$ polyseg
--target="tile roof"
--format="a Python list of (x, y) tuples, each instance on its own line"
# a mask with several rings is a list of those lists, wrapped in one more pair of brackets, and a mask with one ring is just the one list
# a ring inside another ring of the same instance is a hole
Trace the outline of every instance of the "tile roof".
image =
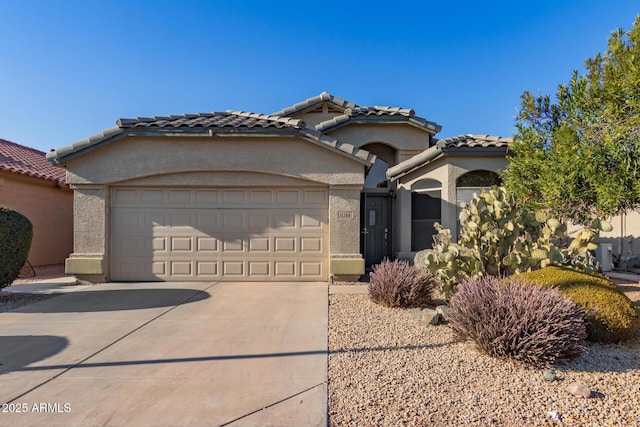
[(322, 132), (326, 132), (349, 123), (375, 122), (380, 123), (397, 122), (406, 123), (427, 131), (432, 135), (441, 131), (442, 126), (420, 117), (415, 116), (414, 110), (395, 107), (377, 106), (371, 107), (358, 107), (345, 109), (343, 114), (332, 118), (316, 125), (316, 129)]
[(378, 116), (385, 115), (401, 115), (407, 117), (412, 117), (415, 115), (415, 111), (412, 109), (406, 109), (398, 107), (378, 106), (374, 106), (372, 107), (360, 107), (352, 108), (345, 110), (345, 114), (352, 116), (365, 115), (374, 115)]
[(287, 117), (228, 110), (224, 112), (219, 112), (133, 118), (129, 119), (120, 119), (116, 121), (117, 127), (111, 128), (85, 139), (47, 154), (47, 159), (55, 164), (59, 164), (86, 151), (130, 135), (151, 133), (161, 135), (173, 130), (172, 135), (181, 132), (191, 135), (211, 136), (216, 135), (235, 135), (245, 132), (258, 133), (264, 135), (297, 135), (311, 142), (355, 157), (360, 161), (370, 166), (375, 162), (375, 156), (364, 150), (359, 149), (350, 144), (342, 143), (313, 129), (307, 129), (304, 121)]
[(506, 147), (512, 142), (512, 138), (507, 138), (496, 136), (473, 134), (466, 135), (460, 135), (439, 140), (435, 143), (443, 148), (460, 147)]
[(344, 110), (350, 108), (354, 108), (358, 107), (355, 103), (349, 102), (341, 98), (333, 96), (327, 92), (322, 92), (320, 95), (312, 97), (276, 112), (272, 115), (281, 116), (290, 116), (305, 111), (325, 102), (330, 104), (339, 109)]
[(118, 119), (116, 122), (119, 128), (154, 127), (163, 128), (167, 127), (178, 128), (193, 128), (197, 127), (208, 128), (249, 128), (258, 127), (265, 128), (269, 127), (282, 128), (290, 127), (299, 129), (303, 129), (306, 125), (302, 120), (295, 119), (273, 115), (267, 115), (238, 111), (228, 110), (224, 112), (217, 112), (162, 116), (155, 116), (147, 118), (143, 117), (138, 117), (130, 119)]
[(0, 170), (7, 171), (29, 176), (40, 178), (57, 182), (61, 184), (65, 183), (66, 172), (64, 169), (56, 167), (46, 160), (45, 153), (35, 149), (23, 146), (13, 142), (2, 139), (0, 139)]
[(478, 153), (498, 155), (505, 155), (512, 139), (488, 135), (468, 134), (443, 139), (439, 140), (432, 146), (420, 153), (392, 167), (387, 170), (387, 178), (393, 181), (415, 170), (428, 164), (434, 160), (441, 157), (446, 154), (463, 153)]

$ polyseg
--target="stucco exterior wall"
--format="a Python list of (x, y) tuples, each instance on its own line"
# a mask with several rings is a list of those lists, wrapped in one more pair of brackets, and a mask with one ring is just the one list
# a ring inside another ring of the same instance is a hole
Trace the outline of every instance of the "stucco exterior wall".
[(336, 111), (329, 111), (329, 109), (325, 107), (326, 111), (322, 112), (317, 111), (304, 113), (292, 116), (295, 118), (303, 120), (306, 124), (308, 128), (313, 128), (318, 124), (325, 121), (329, 120), (341, 114)]
[(99, 279), (108, 277), (109, 258), (110, 190), (111, 186), (238, 186), (322, 186), (329, 189), (330, 270), (337, 275), (358, 275), (364, 273), (364, 262), (359, 251), (359, 214), (360, 194), (364, 181), (365, 166), (354, 159), (304, 140), (292, 138), (278, 138), (164, 137), (128, 137), (85, 154), (67, 162), (68, 178), (76, 192), (75, 209), (74, 252), (67, 261), (67, 272), (92, 276), (86, 278)]
[[(612, 224), (613, 228), (611, 232), (601, 232), (598, 241), (600, 243), (607, 243), (611, 244), (612, 253), (615, 257), (622, 256), (627, 258), (632, 257), (640, 258), (640, 209), (630, 212), (624, 215), (619, 215), (612, 218), (606, 218)], [(583, 227), (568, 224), (568, 232), (571, 234), (575, 233)]]
[(268, 173), (313, 181), (331, 185), (355, 184), (362, 185), (364, 181), (364, 165), (328, 149), (307, 141), (294, 138), (271, 138), (257, 137), (253, 138), (195, 137), (178, 138), (160, 137), (129, 137), (92, 151), (67, 162), (69, 184), (101, 183), (107, 184), (160, 174), (201, 171), (244, 171)]
[[(457, 236), (457, 195), (456, 180), (465, 173), (475, 170), (485, 170), (500, 172), (509, 165), (507, 159), (503, 157), (461, 156), (445, 156), (431, 162), (424, 166), (404, 176), (399, 180), (398, 187), (399, 196), (402, 190), (409, 192), (413, 186), (425, 179), (435, 180), (441, 184), (441, 225), (451, 230), (452, 236)], [(401, 232), (399, 246), (404, 251), (408, 246), (410, 249), (411, 235), (410, 226), (406, 227), (406, 218), (399, 227)], [(409, 200), (403, 200), (403, 210), (410, 210), (410, 193)]]
[(53, 181), (25, 176), (9, 172), (0, 171), (0, 204), (17, 211), (29, 218), (33, 225), (33, 238), (28, 260), (34, 266), (61, 264), (72, 251), (73, 241), (73, 192), (67, 188), (61, 188)]
[(360, 124), (354, 123), (336, 129), (328, 133), (332, 136), (343, 142), (347, 142), (359, 147), (368, 143), (376, 142), (386, 144), (398, 150), (397, 153), (396, 164), (421, 152), (429, 147), (429, 134), (425, 131), (404, 123), (370, 124)]
[(615, 255), (621, 255), (625, 257), (640, 257), (640, 209), (623, 215), (617, 216), (609, 220), (614, 227), (611, 233), (601, 233), (600, 242), (612, 243), (612, 250)]

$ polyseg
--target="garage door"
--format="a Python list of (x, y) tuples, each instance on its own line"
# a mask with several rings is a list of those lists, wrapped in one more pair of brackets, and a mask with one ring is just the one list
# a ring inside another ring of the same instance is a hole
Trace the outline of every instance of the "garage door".
[(328, 191), (322, 188), (242, 189), (189, 189), (113, 188), (112, 193), (111, 226), (111, 279), (126, 281), (166, 280), (183, 281), (251, 280), (259, 281), (303, 280), (307, 281), (326, 280), (328, 275)]

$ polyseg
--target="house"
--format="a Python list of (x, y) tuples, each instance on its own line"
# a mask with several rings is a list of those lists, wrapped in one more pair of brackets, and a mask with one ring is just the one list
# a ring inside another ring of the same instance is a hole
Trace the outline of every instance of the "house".
[(116, 120), (116, 127), (46, 154), (50, 161), (67, 169), (67, 181), (75, 191), (74, 251), (66, 261), (67, 272), (92, 281), (207, 280), (270, 280), (324, 281), (330, 278), (355, 278), (386, 257), (411, 258), (414, 252), (430, 246), (434, 221), (456, 230), (458, 200), (467, 199), (471, 192), (498, 180), (497, 173), (507, 165), (505, 156), (508, 139), (483, 135), (469, 135), (439, 140), (434, 136), (442, 130), (440, 125), (415, 115), (414, 110), (394, 107), (361, 106), (325, 92), (269, 115), (231, 111)]
[(32, 266), (62, 264), (72, 251), (73, 221), (73, 193), (65, 182), (65, 171), (52, 165), (45, 157), (45, 153), (0, 138), (0, 204), (21, 213), (33, 223), (33, 238), (28, 260)]

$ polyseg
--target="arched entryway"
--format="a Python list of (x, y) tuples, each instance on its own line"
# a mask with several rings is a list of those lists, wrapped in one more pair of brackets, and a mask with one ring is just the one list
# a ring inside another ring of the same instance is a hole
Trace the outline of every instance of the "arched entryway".
[(393, 253), (393, 197), (396, 185), (391, 183), (386, 178), (387, 169), (395, 165), (397, 161), (397, 150), (388, 144), (377, 142), (366, 144), (360, 147), (376, 155), (378, 158), (366, 177), (361, 197), (361, 251), (365, 261), (365, 265), (367, 269), (374, 265), (379, 263), (385, 258), (391, 258)]
[(423, 179), (414, 183), (411, 187), (412, 194), (411, 213), (411, 250), (415, 252), (432, 247), (433, 239), (433, 235), (437, 234), (435, 227), (436, 222), (441, 223), (442, 188), (442, 184), (438, 181), (434, 179)]

